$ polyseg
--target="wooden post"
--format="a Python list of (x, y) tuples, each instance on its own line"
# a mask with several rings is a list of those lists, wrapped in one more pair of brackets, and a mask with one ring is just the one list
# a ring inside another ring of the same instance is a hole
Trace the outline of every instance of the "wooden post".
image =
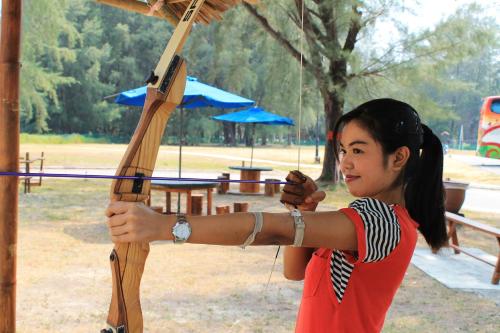
[[(495, 268), (494, 274), (493, 274), (491, 283), (496, 285), (499, 284), (500, 278), (500, 254), (499, 254)], [(500, 237), (497, 237), (497, 241), (499, 246), (500, 246)]]
[(204, 195), (200, 193), (196, 193), (191, 195), (192, 204), (191, 209), (191, 215), (202, 215), (203, 207), (203, 199)]
[[(449, 239), (451, 239), (453, 245), (457, 246), (458, 247), (459, 245), (458, 238), (456, 230), (456, 223), (455, 223), (452, 221), (448, 220), (449, 231), (448, 232)], [(455, 254), (459, 254), (461, 252), (456, 248), (454, 248), (454, 252)]]
[(241, 180), (249, 180), (253, 182), (244, 182), (240, 183), (240, 192), (247, 193), (259, 193), (260, 189), (260, 183), (258, 183), (260, 180), (260, 171), (256, 170), (241, 170), (240, 177)]
[[(24, 194), (29, 193), (30, 191), (30, 183), (31, 177), (27, 176), (25, 176), (23, 177), (24, 189)], [(24, 172), (29, 173), (30, 168), (29, 165), (29, 153), (27, 152), (25, 153), (24, 166)]]
[(216, 206), (216, 214), (219, 215), (226, 214), (230, 213), (230, 207), (226, 205), (227, 206)]
[[(188, 189), (186, 192), (187, 196), (186, 209), (186, 215), (191, 215), (192, 213), (192, 190)], [(176, 212), (179, 214), (180, 212), (181, 211)], [(180, 207), (179, 203), (178, 206), (179, 207)], [(180, 201), (180, 196), (179, 199)]]
[[(30, 159), (29, 152), (26, 152), (25, 158), (26, 160), (26, 164), (25, 171), (26, 173), (30, 173), (31, 172), (30, 163)], [(27, 187), (27, 193), (31, 193), (31, 177), (27, 177), (26, 179), (25, 177), (25, 188)], [(26, 185), (27, 182), (27, 186)], [(26, 194), (26, 191), (25, 192)]]
[[(0, 52), (0, 171), (18, 171), (19, 167), (19, 100), (20, 52), (21, 24), (22, 0), (3, 0), (2, 4)], [(0, 177), (0, 321), (0, 333), (16, 332), (16, 268), (18, 197), (18, 179), (14, 177)]]
[(271, 179), (275, 182), (277, 182), (274, 185), (274, 192), (277, 194), (279, 194), (281, 190), (279, 182), (280, 182), (280, 179)]
[(265, 187), (265, 191), (264, 191), (266, 196), (270, 196), (270, 197), (274, 196), (275, 193), (274, 192), (275, 187), (273, 183), (269, 183), (274, 181), (274, 179), (266, 179)]
[(171, 214), (171, 192), (167, 192), (169, 191), (165, 192), (166, 194), (166, 214)]
[(250, 203), (244, 202), (236, 202), (234, 203), (233, 204), (233, 210), (235, 213), (238, 212), (248, 212), (249, 204)]
[[(222, 182), (221, 185), (223, 189), (223, 193), (227, 193), (228, 192), (230, 187), (230, 183), (228, 182)], [(230, 180), (230, 173), (222, 173), (222, 177), (227, 180)]]
[(211, 215), (212, 213), (212, 194), (213, 190), (214, 189), (211, 188), (207, 189), (207, 215)]
[[(229, 182), (223, 182), (225, 181), (218, 183), (217, 190), (218, 194), (226, 194), (229, 189)], [(227, 174), (223, 174), (222, 176), (218, 176), (217, 179), (220, 180), (229, 180), (229, 175)]]
[[(40, 168), (40, 172), (41, 174), (43, 172), (44, 158), (45, 160), (44, 156), (44, 152), (41, 152)], [(39, 179), (39, 186), (43, 185), (42, 184), (42, 176), (40, 176)]]

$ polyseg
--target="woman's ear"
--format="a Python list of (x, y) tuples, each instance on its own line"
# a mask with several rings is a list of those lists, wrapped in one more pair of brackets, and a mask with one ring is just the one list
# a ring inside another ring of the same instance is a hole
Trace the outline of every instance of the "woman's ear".
[(410, 151), (408, 147), (406, 146), (402, 146), (397, 149), (392, 155), (392, 168), (396, 171), (403, 169), (407, 162), (410, 156)]

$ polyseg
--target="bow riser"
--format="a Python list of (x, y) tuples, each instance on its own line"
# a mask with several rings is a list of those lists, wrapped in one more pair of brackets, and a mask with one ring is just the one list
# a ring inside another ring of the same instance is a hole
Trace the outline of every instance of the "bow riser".
[[(152, 175), (162, 137), (168, 120), (177, 105), (181, 103), (185, 87), (187, 74), (186, 66), (183, 61), (178, 68), (166, 99), (162, 100), (163, 95), (155, 87), (148, 88), (147, 98), (141, 118), (116, 174), (122, 176), (136, 176), (140, 174), (148, 177)], [(140, 284), (149, 250), (149, 243), (116, 243), (111, 258), (112, 282), (112, 297), (108, 314), (107, 322), (112, 328), (124, 327), (127, 333), (143, 333), (143, 321), (140, 300)], [(122, 179), (113, 180), (111, 196), (112, 200), (117, 200), (135, 202), (145, 202), (148, 198), (150, 187), (150, 181)]]
[[(154, 88), (148, 88), (144, 110), (141, 116), (140, 120), (125, 154), (117, 170), (116, 176), (140, 176), (151, 177), (156, 161), (159, 148), (167, 122), (171, 114), (182, 100), (186, 82), (187, 72), (185, 63), (183, 61), (179, 66), (177, 75), (173, 83), (167, 98), (164, 101), (159, 98), (164, 97)], [(111, 188), (111, 199), (116, 200), (134, 202), (143, 202), (148, 199), (150, 184), (150, 180), (139, 180), (118, 179), (113, 181)]]

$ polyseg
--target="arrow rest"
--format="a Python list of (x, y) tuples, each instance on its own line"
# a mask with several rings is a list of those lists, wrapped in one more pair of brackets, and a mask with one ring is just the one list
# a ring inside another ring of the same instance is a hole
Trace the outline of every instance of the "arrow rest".
[(159, 78), (157, 75), (155, 75), (154, 71), (150, 71), (152, 72), (150, 73), (148, 78), (145, 81), (145, 83), (155, 85)]

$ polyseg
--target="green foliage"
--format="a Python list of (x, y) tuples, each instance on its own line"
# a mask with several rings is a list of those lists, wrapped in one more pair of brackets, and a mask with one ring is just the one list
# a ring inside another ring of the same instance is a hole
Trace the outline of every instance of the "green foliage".
[(389, 61), (375, 52), (364, 57), (363, 52), (358, 53), (359, 68), (366, 66), (367, 61), (362, 59), (383, 63), (384, 71), (374, 76), (360, 77), (351, 82), (348, 91), (348, 102), (351, 107), (371, 98), (384, 97), (392, 97), (407, 101), (417, 109), (425, 122), (431, 126), (437, 134), (446, 131), (453, 134), (450, 139), (456, 139), (460, 125), (464, 124), (467, 138), (476, 137), (481, 99), (486, 96), (498, 94), (500, 64), (498, 60), (499, 50), (499, 26), (495, 19), (486, 15), (484, 9), (475, 3), (459, 10), (440, 22), (436, 27), (411, 34), (404, 29), (400, 30), (403, 41), (400, 46), (390, 46), (396, 49), (400, 47), (401, 56), (398, 61)]
[[(304, 59), (318, 66), (313, 70), (304, 67), (244, 9), (240, 6), (225, 13), (223, 21), (206, 26), (196, 25), (187, 41), (183, 54), (188, 64), (188, 74), (197, 77), (202, 81), (252, 99), (269, 111), (293, 118), (298, 126), (294, 128), (279, 126), (256, 126), (256, 145), (270, 142), (292, 142), (300, 123), (302, 142), (315, 142), (317, 119), (322, 142), (327, 128), (325, 114), (330, 108), (327, 93), (336, 93), (348, 109), (370, 98), (391, 97), (405, 100), (416, 107), (426, 122), (439, 132), (446, 130), (453, 134), (461, 123), (465, 125), (466, 138), (474, 134), (481, 97), (498, 94), (500, 66), (498, 54), (499, 28), (494, 19), (488, 19), (483, 8), (477, 5), (462, 8), (432, 28), (410, 33), (404, 23), (395, 19), (398, 36), (382, 49), (377, 48), (376, 22), (397, 18), (404, 9), (404, 1), (306, 1), (305, 6), (317, 15), (310, 16), (316, 30), (307, 27), (303, 35), (300, 26), (300, 12), (292, 0), (262, 0), (258, 10), (291, 46), (300, 52), (302, 36)], [(107, 96), (143, 85), (145, 77), (155, 67), (173, 29), (167, 22), (102, 5), (90, 0), (25, 0), (24, 21), (21, 116), (23, 131), (33, 133), (73, 133), (106, 135), (116, 141), (126, 141), (133, 133), (141, 112), (140, 108), (117, 106)], [(196, 110), (185, 110), (183, 125), (186, 145), (222, 141), (222, 124), (211, 120), (209, 116), (234, 111), (208, 108)], [(167, 125), (164, 142), (177, 143), (179, 139), (180, 113), (176, 110)], [(361, 28), (352, 53), (342, 49), (352, 22), (362, 22)], [(236, 126), (239, 143), (248, 142), (249, 131), (243, 126)], [(333, 66), (337, 60), (347, 60), (346, 77)], [(352, 9), (353, 4), (363, 14), (359, 17)], [(302, 108), (298, 104), (302, 92)]]
[(50, 131), (46, 120), (50, 117), (49, 112), (50, 106), (57, 106), (59, 102), (57, 87), (64, 85), (70, 85), (76, 81), (74, 77), (66, 76), (62, 73), (64, 64), (75, 60), (75, 53), (71, 48), (77, 38), (77, 34), (72, 24), (65, 17), (69, 2), (65, 0), (55, 2), (48, 0), (26, 0), (24, 4), (22, 52), (21, 93), (21, 124), (22, 130), (38, 133)]

